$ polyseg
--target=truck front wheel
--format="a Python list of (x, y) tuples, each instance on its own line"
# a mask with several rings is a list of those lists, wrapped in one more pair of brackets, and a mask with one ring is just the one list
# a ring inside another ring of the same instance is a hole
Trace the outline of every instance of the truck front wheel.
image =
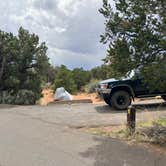
[(112, 107), (119, 110), (123, 110), (127, 109), (127, 108), (131, 103), (131, 98), (130, 94), (126, 91), (120, 90), (122, 91), (117, 91), (112, 94), (111, 101)]
[(162, 95), (164, 96), (161, 96), (163, 100), (165, 100), (166, 102), (166, 95)]
[(110, 107), (111, 105), (111, 101), (110, 97), (104, 97), (104, 99), (105, 103), (109, 105)]

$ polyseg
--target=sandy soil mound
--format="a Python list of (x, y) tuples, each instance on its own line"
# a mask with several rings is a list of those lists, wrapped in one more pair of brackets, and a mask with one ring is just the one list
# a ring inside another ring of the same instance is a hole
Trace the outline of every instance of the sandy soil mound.
[[(89, 94), (87, 93), (79, 93), (75, 95), (73, 95), (73, 100), (89, 99), (91, 99), (94, 105), (95, 104), (102, 103), (103, 101), (98, 97), (96, 93)], [(43, 96), (39, 101), (39, 104), (42, 105), (47, 105), (49, 103), (54, 101), (54, 93), (52, 89), (46, 88), (45, 90), (44, 88), (42, 92)]]
[(93, 104), (95, 104), (103, 102), (97, 95), (96, 93), (90, 93), (92, 94), (84, 93), (78, 93), (77, 95), (73, 95), (73, 99), (75, 100), (86, 99), (91, 99)]

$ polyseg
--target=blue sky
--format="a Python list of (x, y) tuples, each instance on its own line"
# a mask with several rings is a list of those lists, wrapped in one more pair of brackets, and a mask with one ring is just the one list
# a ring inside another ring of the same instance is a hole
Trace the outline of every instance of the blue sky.
[(103, 63), (101, 59), (105, 57), (106, 47), (100, 43), (100, 36), (104, 31), (104, 19), (102, 15), (97, 11), (102, 5), (102, 0), (11, 0), (0, 0), (1, 5), (0, 6), (1, 15), (0, 16), (0, 29), (8, 32), (12, 32), (16, 34), (19, 27), (22, 26), (30, 31), (35, 33), (39, 35), (41, 41), (45, 41), (48, 47), (48, 54), (50, 61), (53, 65), (57, 65), (66, 64), (69, 68), (82, 67), (88, 69), (99, 65)]

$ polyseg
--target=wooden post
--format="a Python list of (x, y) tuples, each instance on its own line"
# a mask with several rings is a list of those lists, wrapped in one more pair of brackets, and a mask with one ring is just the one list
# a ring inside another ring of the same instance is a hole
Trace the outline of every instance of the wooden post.
[(136, 108), (135, 110), (134, 106), (130, 105), (128, 108), (127, 113), (127, 127), (129, 131), (130, 134), (133, 134), (135, 131), (136, 115)]

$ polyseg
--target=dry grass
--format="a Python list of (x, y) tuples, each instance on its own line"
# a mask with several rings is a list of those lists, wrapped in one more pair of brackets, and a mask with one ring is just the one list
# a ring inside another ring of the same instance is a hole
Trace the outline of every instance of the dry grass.
[(85, 130), (88, 132), (98, 135), (121, 139), (129, 141), (144, 142), (159, 145), (165, 147), (166, 147), (166, 119), (158, 119), (160, 120), (146, 122), (140, 123), (137, 124), (137, 128), (135, 133), (132, 136), (129, 132), (126, 127), (126, 125), (118, 126), (101, 127), (97, 128), (89, 128)]

